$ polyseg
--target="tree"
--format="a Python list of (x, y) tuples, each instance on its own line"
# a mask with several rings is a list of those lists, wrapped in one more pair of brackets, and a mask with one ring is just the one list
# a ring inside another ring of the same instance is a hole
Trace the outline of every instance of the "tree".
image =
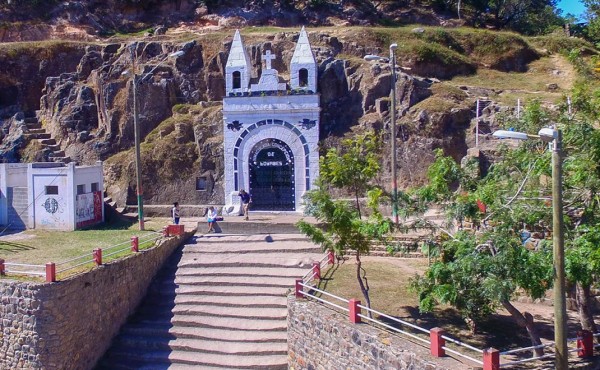
[[(533, 298), (540, 298), (552, 283), (551, 242), (547, 225), (551, 225), (551, 188), (550, 154), (545, 145), (536, 139), (522, 142), (517, 149), (501, 148), (497, 159), (485, 176), (476, 182), (466, 169), (452, 163), (450, 158), (438, 156), (429, 173), (431, 180), (428, 186), (404, 197), (408, 209), (419, 209), (413, 205), (422, 202), (442, 202), (447, 213), (457, 226), (463, 214), (473, 219), (481, 218), (483, 225), (479, 230), (452, 232), (445, 230), (446, 238), (440, 244), (443, 258), (432, 265), (424, 276), (416, 278), (412, 285), (420, 295), (421, 309), (428, 312), (439, 302), (455, 305), (468, 322), (481, 320), (502, 305), (528, 333), (534, 345), (540, 343), (531, 315), (517, 310), (510, 303), (510, 298), (518, 291), (524, 291)], [(572, 92), (573, 113), (567, 114), (565, 105), (559, 110), (547, 110), (538, 102), (530, 103), (522, 119), (508, 119), (505, 125), (519, 131), (534, 133), (551, 123), (556, 123), (563, 132), (564, 170), (563, 187), (565, 224), (566, 270), (568, 280), (575, 286), (575, 294), (582, 328), (592, 331), (596, 329), (592, 314), (590, 290), (600, 277), (600, 202), (600, 131), (596, 127), (599, 90), (593, 91), (579, 83)], [(486, 204), (486, 214), (471, 215), (478, 201)], [(535, 234), (537, 242), (519, 239), (519, 230), (525, 231), (523, 235)]]
[[(304, 221), (298, 221), (298, 228), (324, 250), (334, 251), (338, 255), (344, 255), (351, 251), (355, 254), (356, 268), (356, 278), (368, 308), (370, 306), (369, 287), (366, 272), (362, 267), (361, 256), (368, 253), (374, 240), (383, 240), (392, 228), (392, 222), (379, 212), (379, 204), (384, 192), (369, 183), (379, 171), (379, 165), (377, 159), (377, 140), (373, 133), (359, 136), (352, 140), (343, 140), (342, 150), (330, 149), (320, 161), (320, 176), (317, 182), (317, 188), (308, 192), (305, 197), (306, 207), (305, 213), (316, 218), (323, 228)], [(355, 198), (355, 205), (345, 200), (333, 200), (330, 192), (331, 188), (344, 189), (352, 192)], [(361, 215), (359, 198), (367, 196), (367, 206), (370, 211), (370, 216), (366, 218)]]
[[(438, 156), (436, 162), (431, 166), (429, 176), (435, 180), (415, 194), (419, 202), (428, 194), (443, 194), (433, 201), (443, 201), (447, 216), (460, 228), (464, 219), (484, 218), (477, 206), (477, 201), (483, 201), (493, 216), (485, 220), (497, 226), (482, 229), (477, 232), (464, 230), (453, 232), (445, 230), (445, 238), (440, 244), (442, 258), (431, 265), (424, 276), (414, 278), (411, 286), (419, 293), (421, 311), (429, 312), (439, 303), (449, 304), (457, 308), (473, 332), (477, 331), (477, 324), (501, 306), (505, 308), (520, 326), (526, 329), (533, 345), (542, 344), (532, 317), (528, 312), (521, 312), (509, 302), (517, 291), (524, 291), (534, 298), (541, 298), (552, 281), (551, 268), (551, 253), (546, 249), (532, 251), (524, 248), (518, 234), (513, 230), (518, 230), (528, 207), (521, 202), (511, 202), (507, 195), (520, 193), (519, 183), (514, 181), (516, 173), (527, 178), (527, 171), (521, 171), (522, 164), (506, 152), (505, 160), (493, 167), (488, 177), (479, 183), (471, 181), (469, 176), (456, 164), (450, 165), (451, 158)], [(453, 179), (460, 184), (455, 191), (449, 191)], [(539, 355), (543, 350), (536, 350)]]

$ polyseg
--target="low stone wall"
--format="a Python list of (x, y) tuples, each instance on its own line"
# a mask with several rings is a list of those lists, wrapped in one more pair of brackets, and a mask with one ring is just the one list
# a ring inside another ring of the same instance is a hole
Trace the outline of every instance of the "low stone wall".
[(314, 369), (359, 369), (363, 370), (390, 369), (432, 370), (437, 369), (464, 369), (469, 367), (449, 357), (443, 358), (434, 358), (428, 349), (385, 331), (371, 325), (350, 323), (348, 317), (327, 308), (320, 304), (304, 299), (297, 299), (291, 294), (288, 300), (288, 366), (289, 370)]
[(31, 369), (92, 369), (96, 363), (109, 347), (112, 339), (118, 332), (121, 326), (134, 311), (144, 296), (154, 276), (177, 247), (193, 235), (194, 230), (182, 236), (163, 239), (154, 247), (123, 259), (100, 266), (87, 273), (54, 283), (37, 283), (0, 280), (0, 369), (24, 368)]

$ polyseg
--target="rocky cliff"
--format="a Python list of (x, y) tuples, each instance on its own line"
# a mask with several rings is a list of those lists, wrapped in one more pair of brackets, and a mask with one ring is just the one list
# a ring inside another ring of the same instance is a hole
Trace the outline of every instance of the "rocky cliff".
[[(0, 91), (8, 91), (0, 101), (4, 136), (0, 145), (0, 153), (4, 161), (21, 160), (19, 156), (36, 145), (35, 140), (24, 140), (19, 130), (26, 133), (25, 118), (34, 112), (45, 130), (56, 142), (55, 146), (73, 160), (83, 164), (105, 159), (107, 192), (120, 204), (135, 203), (135, 174), (133, 150), (133, 83), (137, 87), (139, 122), (141, 128), (144, 195), (146, 203), (164, 204), (177, 200), (185, 204), (222, 203), (222, 121), (220, 105), (224, 91), (223, 70), (233, 31), (215, 32), (207, 34), (165, 34), (109, 43), (57, 43), (52, 53), (43, 45), (0, 49), (0, 57), (15, 68), (0, 67)], [(399, 76), (396, 85), (398, 102), (399, 138), (398, 154), (402, 185), (412, 185), (423, 182), (426, 169), (433, 158), (433, 149), (441, 148), (459, 160), (472, 144), (471, 121), (475, 115), (474, 102), (483, 89), (451, 86), (443, 81), (458, 75), (469, 76), (481, 69), (501, 71), (523, 71), (540, 55), (527, 41), (516, 35), (482, 31), (472, 32), (419, 28), (391, 29), (333, 28), (309, 32), (319, 66), (319, 91), (321, 95), (323, 148), (334, 145), (345, 135), (368, 129), (388, 132), (391, 74), (388, 63), (367, 62), (361, 58), (366, 54), (385, 54), (390, 40), (403, 39), (398, 52)], [(280, 57), (272, 64), (285, 78), (298, 29), (245, 31), (245, 40), (257, 74), (261, 68), (260, 57), (267, 48)], [(196, 177), (208, 178), (208, 191), (196, 191)], [(390, 153), (384, 144), (382, 159), (385, 168), (389, 168)], [(185, 53), (173, 58), (168, 56), (178, 50)], [(380, 184), (389, 184), (384, 174)]]

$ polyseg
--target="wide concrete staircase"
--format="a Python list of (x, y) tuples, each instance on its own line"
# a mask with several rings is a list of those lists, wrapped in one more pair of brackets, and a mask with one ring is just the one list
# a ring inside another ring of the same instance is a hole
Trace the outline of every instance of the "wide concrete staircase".
[(292, 291), (295, 279), (301, 277), (311, 268), (312, 262), (322, 259), (321, 250), (299, 234), (257, 234), (251, 235), (197, 234), (194, 240), (175, 253), (153, 282), (147, 296), (138, 311), (122, 329), (97, 369), (287, 369), (286, 296)]

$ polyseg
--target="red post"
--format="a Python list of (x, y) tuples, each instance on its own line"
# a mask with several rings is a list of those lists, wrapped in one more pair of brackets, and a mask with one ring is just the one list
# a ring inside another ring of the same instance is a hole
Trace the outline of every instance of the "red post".
[(331, 250), (329, 250), (328, 253), (328, 264), (335, 264), (335, 255), (333, 251)]
[(56, 268), (55, 263), (46, 263), (46, 282), (55, 282), (56, 280)]
[(313, 262), (313, 272), (314, 278), (321, 279), (321, 270), (320, 263), (318, 262)]
[(168, 226), (164, 226), (163, 229), (163, 235), (164, 237), (168, 237), (170, 236), (169, 233), (169, 228)]
[(295, 297), (298, 298), (304, 298), (304, 294), (302, 294), (303, 288), (304, 287), (300, 284), (304, 283), (302, 279), (296, 279), (295, 284)]
[(131, 251), (134, 252), (139, 252), (139, 239), (137, 236), (133, 236), (132, 238), (131, 236)]
[(179, 235), (183, 235), (184, 233), (184, 225), (170, 225), (168, 226), (169, 230), (169, 234), (172, 235), (176, 236)]
[(577, 345), (578, 351), (577, 353), (578, 357), (585, 358), (592, 357), (593, 355), (594, 346), (593, 339), (593, 333), (587, 330), (582, 330), (577, 332)]
[(483, 370), (499, 370), (500, 368), (500, 352), (497, 350), (493, 348), (488, 348), (490, 349), (485, 349), (483, 353)]
[(361, 315), (361, 308), (357, 306), (360, 305), (362, 301), (354, 299), (350, 299), (349, 302), (349, 318), (351, 323), (361, 323), (361, 319), (359, 315), (360, 313)]
[(0, 259), (0, 275), (5, 275), (5, 261), (4, 259)]
[(436, 357), (441, 357), (445, 356), (445, 351), (443, 348), (445, 345), (445, 340), (442, 336), (444, 335), (444, 330), (438, 327), (430, 329), (430, 350), (432, 355)]
[(96, 265), (102, 265), (102, 249), (100, 248), (98, 248), (93, 250), (93, 258)]

